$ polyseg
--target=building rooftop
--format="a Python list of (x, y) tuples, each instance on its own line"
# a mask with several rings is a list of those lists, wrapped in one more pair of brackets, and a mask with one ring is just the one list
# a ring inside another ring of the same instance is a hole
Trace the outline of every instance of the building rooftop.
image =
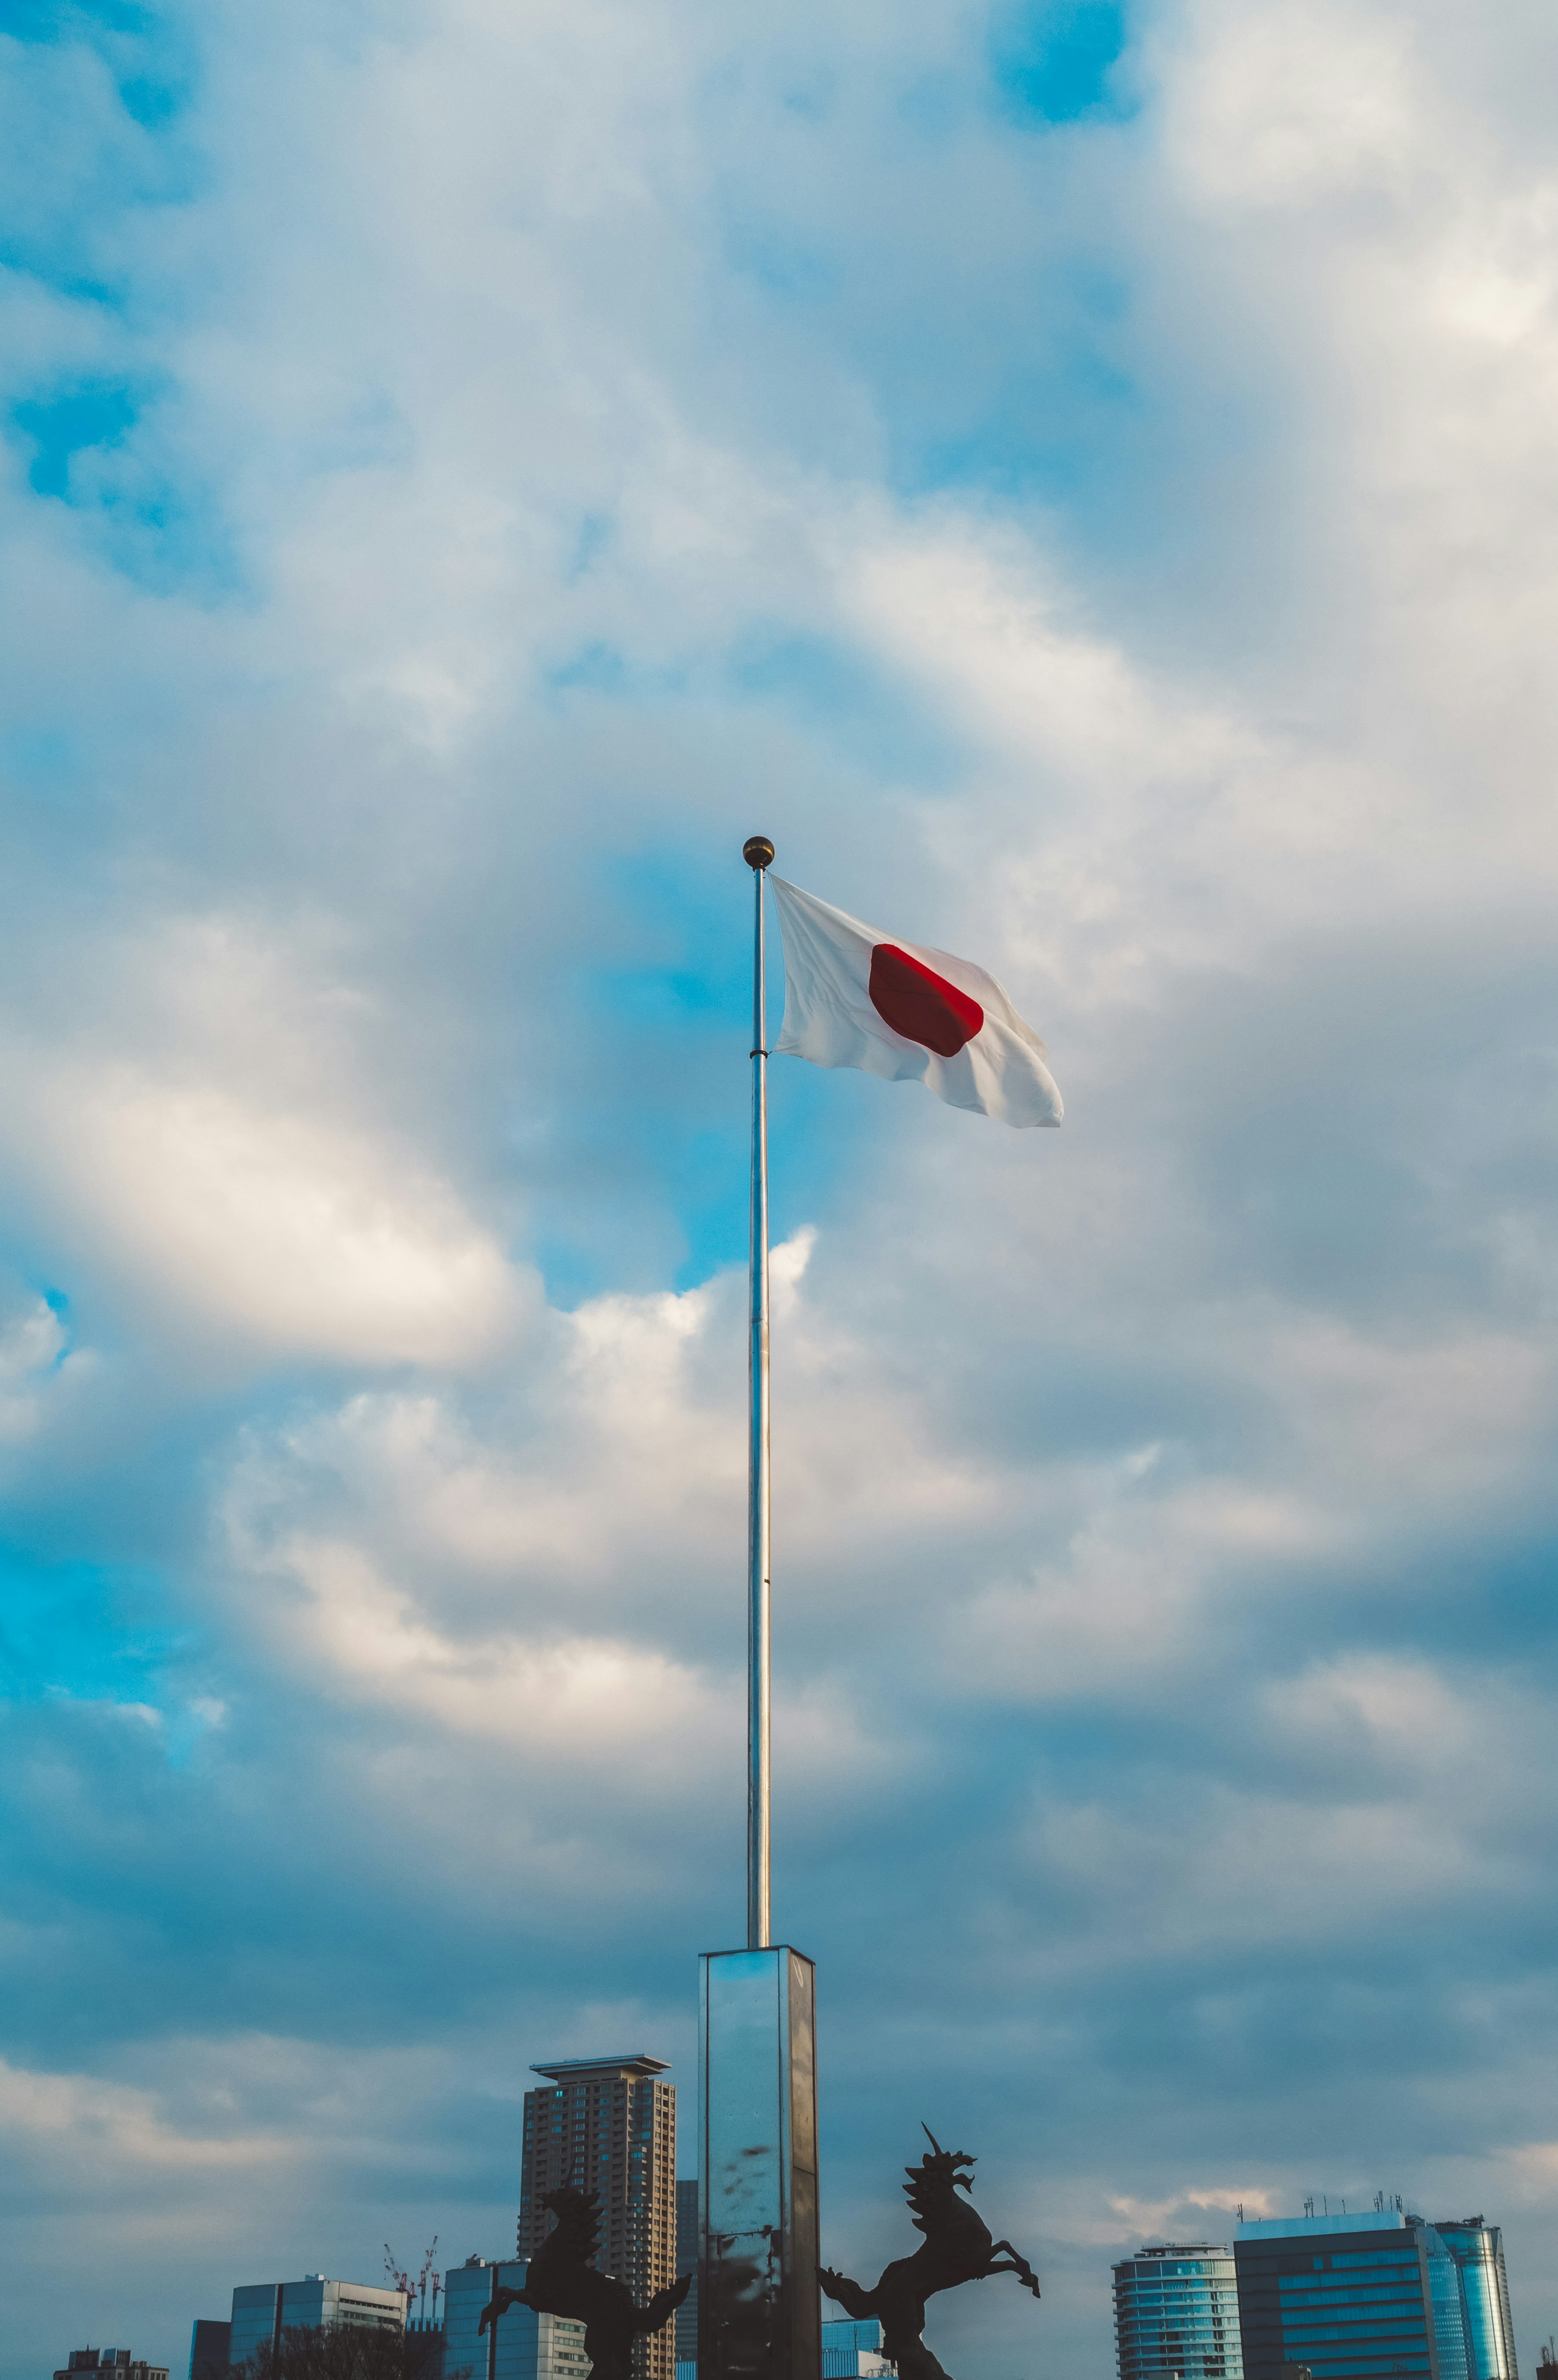
[(1346, 2213), (1250, 2220), (1238, 2223), (1235, 2238), (1241, 2240), (1390, 2230), (1403, 2230), (1408, 2228), (1408, 2217), (1402, 2212), (1392, 2209), (1381, 2212), (1373, 2210)]
[(615, 2058), (574, 2059), (532, 2065), (530, 2070), (553, 2081), (566, 2082), (593, 2080), (620, 2080), (645, 2079), (668, 2070), (669, 2063), (640, 2052)]
[(1131, 2257), (1127, 2260), (1214, 2254), (1228, 2256), (1232, 2252), (1228, 2243), (1194, 2242), (1190, 2243), (1166, 2243), (1145, 2245), (1131, 2252)]

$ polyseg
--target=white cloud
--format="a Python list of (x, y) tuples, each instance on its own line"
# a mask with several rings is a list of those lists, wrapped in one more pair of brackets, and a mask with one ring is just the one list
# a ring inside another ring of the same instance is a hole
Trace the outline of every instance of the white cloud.
[(376, 1363), (460, 1364), (479, 1359), (520, 1326), (534, 1295), (528, 1278), (415, 1147), (358, 1070), (375, 1021), (360, 992), (319, 974), (305, 934), (290, 948), (225, 917), (168, 919), (150, 948), (106, 948), (100, 996), (65, 1017), (58, 1041), (12, 1042), (5, 1070), (14, 1115), (25, 1121), (25, 1163), (37, 1198), (91, 1259), (115, 1270), (130, 1302), (264, 1351)]
[(212, 2131), (190, 2131), (169, 2119), (155, 2093), (107, 2082), (101, 2074), (29, 2070), (0, 2060), (0, 2119), (6, 2125), (12, 2163), (24, 2162), (35, 2189), (108, 2198), (177, 2176), (206, 2176), (264, 2168), (296, 2155), (297, 2142), (281, 2133), (234, 2133), (225, 2109)]

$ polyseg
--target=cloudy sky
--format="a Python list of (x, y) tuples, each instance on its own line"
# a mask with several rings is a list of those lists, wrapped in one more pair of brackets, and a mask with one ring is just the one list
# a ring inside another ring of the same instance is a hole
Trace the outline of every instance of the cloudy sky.
[(696, 1953), (742, 1931), (748, 832), (772, 833), (784, 874), (860, 916), (989, 965), (1050, 1040), (1065, 1128), (1016, 1133), (868, 1077), (775, 1062), (775, 1928), (819, 1960), (826, 2253), (862, 2273), (908, 2241), (895, 2183), (921, 2120), (980, 2155), (980, 2204), (1041, 2266), (1041, 2306), (1005, 2283), (932, 2316), (931, 2344), (990, 2380), (1108, 2380), (1108, 2264), (1144, 2237), (1228, 2237), (1234, 2215), (1398, 2190), (1426, 2212), (1503, 2220), (1523, 2360), (1558, 2322), (1555, 1169), (1558, 27), (1549, 0), (793, 0), (765, 13), (696, 0), (13, 0), (0, 5), (0, 391), (3, 1693), (5, 2374), (32, 2380), (88, 2338), (183, 2366), (190, 2324), (251, 2279), (502, 2252), (513, 2238), (519, 2105), (532, 2058), (645, 2046), (691, 2084)]

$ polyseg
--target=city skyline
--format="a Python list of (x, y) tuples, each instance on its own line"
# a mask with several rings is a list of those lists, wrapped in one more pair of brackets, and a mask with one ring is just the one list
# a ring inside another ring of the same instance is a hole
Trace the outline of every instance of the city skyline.
[[(1376, 2191), (1370, 2209), (1333, 2210), (1309, 2192), (1298, 2216), (1238, 2217), (1233, 2241), (1145, 2240), (1112, 2267), (1115, 2380), (1283, 2380), (1298, 2368), (1326, 2380), (1520, 2380), (1502, 2227), (1480, 2215), (1429, 2220), (1396, 2195)], [(231, 2322), (193, 2322), (188, 2380), (218, 2380), (291, 2328), (336, 2325), (436, 2331), (439, 2362), (425, 2380), (444, 2380), (468, 2363), (486, 2380), (581, 2380), (583, 2324), (511, 2307), (483, 2334), (481, 2313), (501, 2289), (523, 2287), (529, 2260), (492, 2260), (475, 2252), (443, 2273), (444, 2325), (408, 2324), (405, 2294), (316, 2272), (293, 2284), (234, 2287)], [(535, 2069), (554, 2081), (541, 2097), (552, 2130), (559, 2086), (571, 2114), (573, 2092), (664, 2091), (662, 2062), (638, 2054), (630, 2058), (582, 2059)], [(823, 2380), (869, 2380), (884, 2371), (881, 2323), (829, 2316), (823, 2309)], [(526, 2131), (538, 2183), (554, 2187), (558, 2169), (575, 2185), (588, 2161), (615, 2162), (598, 2140), (636, 2130), (608, 2107), (584, 2116), (582, 2143), (540, 2147), (535, 2123)], [(54, 2378), (116, 2365), (135, 2380), (160, 2375), (128, 2349), (73, 2350)], [(697, 2274), (681, 2234), (696, 2225), (697, 2180), (676, 2183), (676, 2272)], [(681, 2325), (671, 2325), (673, 2380), (696, 2380), (696, 2358), (680, 2351)]]

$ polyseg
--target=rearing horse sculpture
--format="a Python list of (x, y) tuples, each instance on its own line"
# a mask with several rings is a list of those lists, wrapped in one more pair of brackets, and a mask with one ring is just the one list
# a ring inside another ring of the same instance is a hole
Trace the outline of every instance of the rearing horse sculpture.
[(592, 2365), (590, 2380), (631, 2380), (633, 2339), (655, 2334), (665, 2325), (688, 2293), (690, 2274), (656, 2292), (645, 2308), (639, 2307), (627, 2284), (595, 2268), (601, 2222), (599, 2195), (565, 2186), (544, 2194), (542, 2204), (557, 2215), (557, 2223), (529, 2262), (524, 2289), (499, 2288), (481, 2313), (479, 2333), (513, 2303), (523, 2303), (535, 2311), (585, 2323), (584, 2349)]
[(896, 2363), (901, 2380), (949, 2380), (922, 2338), (928, 2298), (970, 2280), (1011, 2271), (1038, 2299), (1041, 2287), (1030, 2266), (1005, 2240), (995, 2240), (971, 2204), (955, 2194), (972, 2188), (964, 2171), (978, 2161), (967, 2154), (943, 2151), (922, 2124), (931, 2146), (919, 2168), (909, 2167), (905, 2189), (916, 2228), (926, 2236), (915, 2254), (889, 2265), (871, 2291), (829, 2268), (821, 2272), (822, 2289), (856, 2319), (878, 2318), (882, 2325), (882, 2355)]

